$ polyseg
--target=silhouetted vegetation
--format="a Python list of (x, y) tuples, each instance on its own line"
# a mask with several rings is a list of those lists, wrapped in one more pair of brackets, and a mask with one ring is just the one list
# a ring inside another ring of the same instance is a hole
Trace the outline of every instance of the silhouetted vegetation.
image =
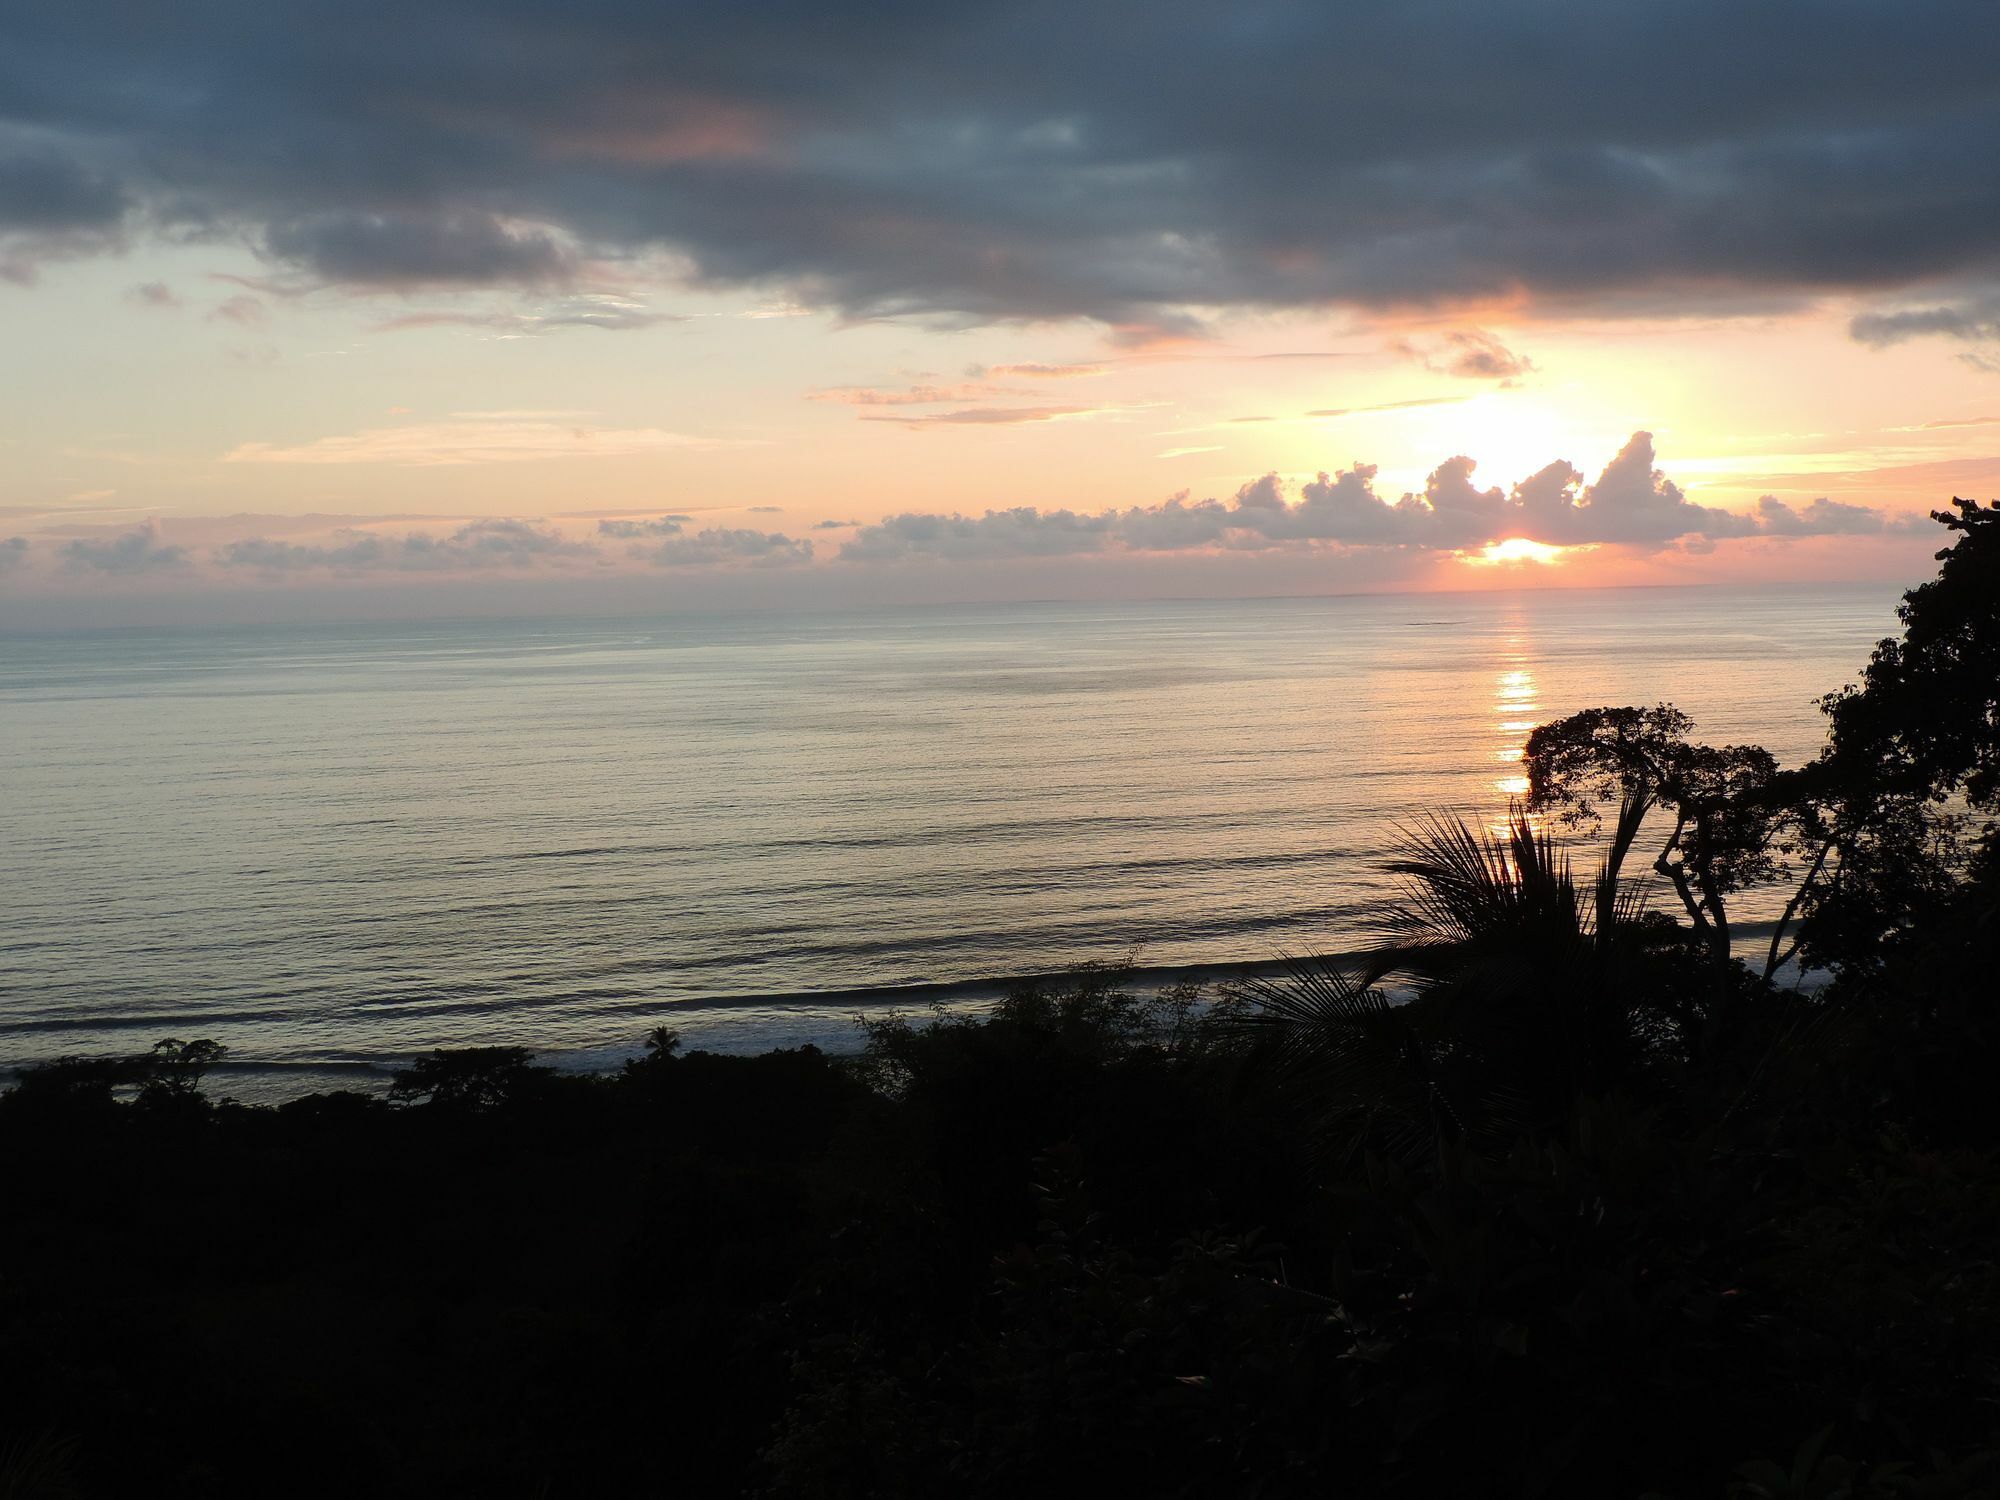
[[(200, 1085), (221, 1049), (174, 1039), (133, 1060), (66, 1060), (28, 1071), (0, 1101), (0, 1495), (233, 1494), (926, 1496), (1161, 1495), (1939, 1497), (2000, 1495), (2000, 1016), (2000, 509), (1958, 502), (1939, 579), (1914, 592), (1857, 686), (1829, 697), (1826, 752), (1789, 772), (1755, 747), (1704, 747), (1672, 706), (1594, 709), (1537, 730), (1527, 749), (1531, 800), (1499, 834), (1432, 819), (1386, 855), (1405, 887), (1364, 959), (1311, 962), (1224, 994), (1139, 994), (1114, 970), (1014, 993), (988, 1015), (871, 1024), (858, 1057), (687, 1053), (664, 1028), (615, 1076), (563, 1075), (514, 1046), (429, 1053), (379, 1095), (332, 1092), (265, 1109), (213, 1101)], [(1790, 895), (1779, 933), (1746, 964), (1733, 946), (1739, 892), (1780, 882)], [(1586, 878), (1555, 830), (1611, 816)], [(1820, 967), (1818, 988), (1777, 983), (1788, 956)]]

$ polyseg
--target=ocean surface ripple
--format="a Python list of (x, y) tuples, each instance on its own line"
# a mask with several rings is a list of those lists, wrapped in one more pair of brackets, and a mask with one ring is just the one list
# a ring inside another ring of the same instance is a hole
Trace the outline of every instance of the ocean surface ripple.
[(677, 1025), (693, 1046), (852, 1045), (852, 1014), (933, 1003), (977, 1003), (1008, 975), (1128, 958), (1167, 974), (1355, 947), (1386, 884), (1378, 864), (1396, 827), (1432, 808), (1503, 817), (1528, 725), (1597, 703), (1677, 701), (1713, 741), (1757, 741), (1794, 763), (1818, 744), (1817, 696), (1854, 678), (1873, 640), (1893, 630), (1892, 588), (1667, 589), (915, 609), (816, 615), (476, 621), (0, 635), (0, 1064), (143, 1047), (165, 1034), (213, 1036), (236, 1053), (240, 1097), (379, 1069), (429, 1046), (518, 1041), (586, 1065), (631, 1051), (649, 1026)]

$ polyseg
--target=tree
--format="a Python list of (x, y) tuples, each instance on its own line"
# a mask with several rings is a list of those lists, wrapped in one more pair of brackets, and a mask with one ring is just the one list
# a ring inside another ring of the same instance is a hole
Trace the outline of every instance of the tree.
[[(1721, 974), (1729, 969), (1732, 939), (1727, 899), (1742, 889), (1785, 877), (1791, 845), (1783, 809), (1769, 796), (1778, 768), (1771, 754), (1758, 746), (1711, 747), (1690, 741), (1693, 719), (1668, 703), (1652, 707), (1592, 708), (1533, 730), (1524, 751), (1530, 812), (1549, 811), (1567, 828), (1595, 828), (1601, 821), (1599, 807), (1615, 802), (1641, 820), (1655, 806), (1675, 820), (1651, 867), (1671, 885)], [(1637, 822), (1614, 852), (1619, 862), (1638, 831)]]
[(389, 1095), (392, 1103), (427, 1103), (435, 1107), (480, 1110), (495, 1108), (515, 1101), (554, 1075), (552, 1069), (531, 1066), (532, 1050), (515, 1045), (435, 1050), (393, 1075)]
[(1820, 701), (1829, 722), (1828, 743), (1817, 760), (1782, 779), (1776, 790), (1821, 850), (1792, 905), (1803, 917), (1797, 944), (1824, 962), (1847, 968), (1872, 962), (1885, 935), (1908, 927), (1948, 901), (1976, 855), (1990, 871), (2000, 854), (2000, 592), (2000, 506), (1954, 498), (1954, 510), (1932, 513), (1958, 540), (1938, 554), (1939, 575), (1907, 593), (1897, 611), (1904, 633), (1878, 642), (1858, 685), (1850, 685)]
[(1954, 498), (1954, 510), (1932, 513), (1958, 539), (1938, 557), (1938, 577), (1906, 594), (1898, 612), (1904, 634), (1878, 643), (1860, 681), (1820, 700), (1829, 722), (1828, 744), (1811, 764), (1781, 773), (1769, 753), (1756, 746), (1707, 747), (1690, 741), (1691, 719), (1671, 705), (1591, 709), (1534, 730), (1525, 750), (1530, 809), (1552, 811), (1567, 827), (1594, 827), (1602, 803), (1634, 798), (1673, 814), (1674, 823), (1654, 862), (1712, 952), (1719, 973), (1728, 968), (1731, 940), (1727, 898), (1742, 888), (1796, 877), (1799, 882), (1775, 927), (1762, 969), (1767, 980), (1793, 956), (1841, 970), (1875, 963), (1883, 938), (1948, 903), (1976, 853), (1988, 872), (2000, 869), (2000, 506)]
[(1955, 512), (1933, 512), (1931, 517), (1958, 536), (1953, 545), (1935, 555), (1942, 565), (1936, 578), (1907, 593), (1897, 612), (1904, 627), (1903, 637), (1878, 643), (1858, 688), (1850, 686), (1822, 701), (1830, 721), (1829, 758), (1860, 762), (1878, 786), (1939, 796), (1962, 792), (1969, 806), (1988, 814), (2000, 813), (2000, 505), (1954, 498)]
[[(1568, 1117), (1580, 1099), (1641, 1087), (1665, 1043), (1685, 1052), (1701, 1017), (1677, 1012), (1673, 993), (1681, 971), (1663, 960), (1661, 933), (1618, 872), (1644, 811), (1636, 800), (1622, 805), (1606, 859), (1590, 887), (1580, 887), (1555, 839), (1518, 814), (1497, 838), (1450, 817), (1429, 819), (1404, 835), (1387, 867), (1404, 885), (1380, 916), (1390, 940), (1351, 967), (1303, 961), (1281, 976), (1247, 978), (1239, 988), (1253, 1007), (1241, 1021), (1260, 1034), (1279, 1085), (1300, 1094), (1321, 1147), (1340, 1155), (1366, 1146), (1412, 1166), (1458, 1144), (1485, 1151), (1503, 1151), (1522, 1131), (1545, 1129)], [(1408, 992), (1399, 1003), (1383, 989), (1391, 979)]]
[(143, 1078), (140, 1090), (140, 1102), (152, 1104), (178, 1104), (197, 1097), (203, 1074), (227, 1055), (229, 1048), (210, 1039), (181, 1040), (168, 1037), (155, 1044), (149, 1056), (138, 1061)]

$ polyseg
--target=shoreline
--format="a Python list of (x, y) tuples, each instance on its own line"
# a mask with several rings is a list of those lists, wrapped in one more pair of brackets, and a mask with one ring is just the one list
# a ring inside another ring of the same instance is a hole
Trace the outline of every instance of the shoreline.
[[(262, 1057), (231, 1044), (232, 1054), (209, 1069), (219, 1095), (244, 1104), (267, 1105), (334, 1090), (383, 1091), (394, 1073), (437, 1046), (528, 1045), (539, 1064), (572, 1075), (610, 1074), (644, 1052), (643, 1034), (658, 1025), (681, 1032), (685, 1050), (746, 1057), (810, 1046), (832, 1056), (855, 1056), (864, 1048), (858, 1022), (900, 1015), (980, 1015), (1017, 988), (1060, 984), (1090, 970), (1119, 975), (1121, 987), (1149, 997), (1183, 984), (1211, 988), (1282, 973), (1294, 963), (1355, 962), (1367, 949), (1340, 952), (1173, 964), (1086, 963), (969, 978), (801, 991), (753, 993), (661, 1002), (632, 1012), (631, 1029), (619, 1038), (540, 1046), (498, 1030), (485, 1036), (318, 1057)], [(98, 1051), (78, 1051), (0, 1060), (0, 1080), (10, 1081), (23, 1070), (65, 1056), (125, 1055)], [(1768, 942), (1774, 922), (1743, 922), (1735, 932), (1748, 957), (1754, 959)], [(101, 1023), (148, 1038), (176, 1030), (172, 1022), (125, 1018)], [(1786, 966), (1794, 986), (1818, 989), (1825, 977)]]

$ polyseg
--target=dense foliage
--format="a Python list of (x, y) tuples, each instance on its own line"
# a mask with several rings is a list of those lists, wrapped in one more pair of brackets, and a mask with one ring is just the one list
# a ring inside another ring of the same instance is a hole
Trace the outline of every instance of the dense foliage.
[[(264, 1109), (213, 1101), (217, 1047), (173, 1040), (134, 1060), (71, 1060), (27, 1072), (0, 1101), (0, 1494), (967, 1495), (1975, 1496), (2000, 1494), (2000, 1041), (1990, 975), (2000, 971), (1993, 822), (2000, 799), (2000, 510), (1960, 505), (1939, 582), (1916, 591), (1858, 687), (1829, 700), (1829, 749), (1814, 766), (1783, 773), (1751, 746), (1706, 750), (1672, 707), (1593, 711), (1536, 734), (1529, 765), (1541, 805), (1583, 817), (1616, 806), (1602, 866), (1579, 879), (1549, 827), (1526, 812), (1495, 837), (1444, 820), (1417, 826), (1392, 859), (1407, 888), (1368, 959), (1342, 968), (1314, 962), (1223, 996), (1136, 993), (1113, 971), (1013, 994), (990, 1015), (870, 1026), (860, 1056), (685, 1054), (664, 1030), (617, 1076), (561, 1076), (514, 1047), (433, 1052), (382, 1097), (335, 1092)], [(1831, 985), (1803, 992), (1716, 949), (1736, 889), (1785, 877), (1807, 952), (1839, 967)], [(1672, 898), (1649, 911), (1626, 857), (1669, 826), (1651, 870)]]

